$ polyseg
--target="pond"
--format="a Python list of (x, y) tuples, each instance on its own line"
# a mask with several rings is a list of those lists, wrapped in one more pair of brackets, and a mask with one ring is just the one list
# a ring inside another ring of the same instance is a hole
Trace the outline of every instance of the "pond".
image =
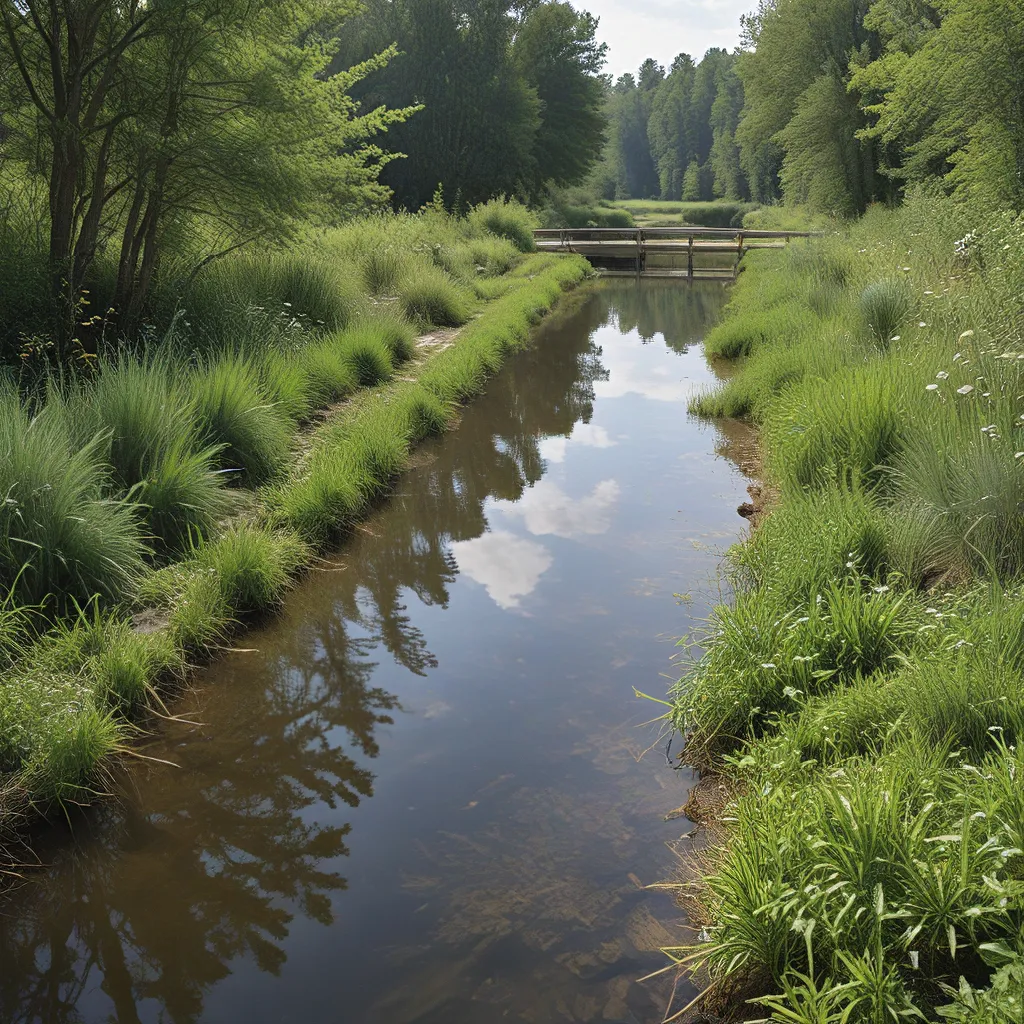
[(699, 344), (727, 295), (721, 284), (617, 280), (585, 287), (536, 330), (535, 345), (511, 359), (450, 433), (421, 447), (392, 497), (290, 595), (280, 617), (236, 639), (236, 648), (197, 674), (170, 722), (141, 751), (155, 760), (134, 766), (114, 800), (74, 821), (74, 843), (56, 836), (43, 853), (50, 865), (7, 899), (0, 922), (0, 1021), (13, 1022), (304, 1022), (455, 1024), (661, 1021), (672, 979), (637, 980), (666, 963), (660, 948), (691, 936), (669, 892), (643, 888), (672, 875), (690, 822), (674, 813), (687, 799), (690, 777), (668, 765), (657, 704), (637, 698), (633, 688), (661, 698), (679, 671), (676, 640), (700, 622), (717, 596), (720, 555), (741, 533), (746, 481), (736, 463), (749, 439), (738, 424), (707, 425), (686, 415), (687, 396), (715, 380)]

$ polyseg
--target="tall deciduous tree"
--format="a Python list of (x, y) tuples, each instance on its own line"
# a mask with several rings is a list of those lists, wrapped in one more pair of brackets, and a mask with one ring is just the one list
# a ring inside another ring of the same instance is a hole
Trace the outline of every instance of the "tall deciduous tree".
[(347, 28), (338, 58), (342, 63), (360, 60), (394, 42), (400, 52), (386, 71), (367, 80), (355, 93), (367, 106), (419, 104), (422, 111), (389, 136), (389, 146), (404, 156), (388, 166), (383, 176), (401, 204), (413, 209), (429, 201), (440, 183), (447, 202), (475, 203), (501, 192), (538, 194), (545, 183), (570, 184), (582, 179), (599, 156), (604, 139), (603, 87), (599, 72), (604, 60), (604, 47), (595, 42), (596, 19), (554, 0), (369, 0), (352, 33)]
[(351, 0), (154, 0), (114, 4), (101, 0), (74, 0), (61, 4), (30, 0), (0, 0), (0, 25), (14, 61), (4, 78), (9, 127), (31, 168), (47, 163), (50, 233), (49, 257), (59, 350), (73, 337), (83, 287), (100, 246), (117, 248), (116, 312), (129, 327), (141, 310), (158, 265), (164, 232), (192, 217), (220, 224), (233, 244), (279, 229), (292, 216), (308, 216), (357, 198), (378, 202), (385, 195), (375, 181), (378, 152), (365, 143), (369, 136), (406, 115), (379, 109), (360, 117), (346, 92), (363, 75), (383, 63), (386, 55), (331, 79), (324, 75), (330, 56), (322, 36), (355, 10)]
[[(856, 135), (865, 123), (854, 95), (848, 105), (840, 101), (849, 84), (851, 55), (873, 45), (864, 21), (870, 0), (770, 0), (745, 22), (748, 44), (754, 48), (741, 56), (738, 68), (743, 84), (745, 102), (737, 133), (742, 162), (756, 199), (771, 200), (784, 191), (790, 200), (815, 202), (827, 198), (833, 211), (855, 211), (874, 194), (874, 157), (870, 143), (860, 152)], [(841, 185), (827, 179), (842, 171)]]
[(104, 209), (120, 186), (110, 181), (111, 158), (119, 130), (138, 110), (138, 98), (131, 84), (130, 53), (155, 31), (159, 9), (140, 0), (115, 5), (103, 0), (80, 0), (60, 5), (42, 0), (0, 0), (0, 21), (13, 64), (4, 83), (15, 88), (7, 100), (16, 120), (27, 119), (33, 131), (41, 123), (49, 190), (49, 257), (52, 295), (57, 313), (56, 331), (61, 355), (74, 327), (77, 300), (96, 251)]
[(600, 73), (605, 61), (607, 46), (596, 42), (597, 20), (587, 12), (578, 13), (568, 3), (550, 2), (535, 5), (516, 37), (512, 54), (523, 77), (534, 89), (541, 104), (541, 122), (534, 141), (534, 165), (536, 169), (536, 187), (548, 182), (558, 185), (575, 184), (583, 179), (599, 157), (606, 137), (607, 118), (604, 113), (604, 85)]
[(1024, 207), (1024, 8), (1015, 0), (938, 0), (934, 4), (911, 0), (876, 2), (866, 23), (883, 37), (884, 53), (857, 72), (853, 82), (875, 101), (867, 105), (874, 122), (863, 134), (886, 145), (894, 155), (893, 174), (914, 183), (939, 175), (955, 194), (999, 206)]

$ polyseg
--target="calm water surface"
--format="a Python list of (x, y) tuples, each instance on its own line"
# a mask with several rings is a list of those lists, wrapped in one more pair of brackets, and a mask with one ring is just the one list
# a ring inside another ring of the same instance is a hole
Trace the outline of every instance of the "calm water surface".
[(53, 865), (4, 904), (0, 924), (0, 1022), (303, 1022), (456, 1024), (661, 1021), (668, 983), (635, 980), (664, 963), (659, 947), (685, 940), (684, 922), (668, 894), (639, 887), (669, 875), (685, 819), (664, 819), (686, 801), (689, 778), (670, 769), (650, 725), (659, 708), (634, 697), (633, 688), (663, 695), (676, 639), (706, 614), (720, 553), (740, 532), (745, 481), (729, 457), (744, 439), (738, 428), (705, 426), (686, 416), (686, 397), (712, 378), (698, 343), (725, 297), (721, 285), (607, 281), (586, 290), (538, 330), (535, 347), (511, 360), (452, 433), (423, 447), (395, 495), (322, 570), (309, 575), (272, 625), (242, 636), (238, 650), (203, 672), (176, 710), (189, 720), (169, 727), (145, 752), (178, 765), (136, 769), (121, 800), (75, 823), (77, 842), (46, 851)]

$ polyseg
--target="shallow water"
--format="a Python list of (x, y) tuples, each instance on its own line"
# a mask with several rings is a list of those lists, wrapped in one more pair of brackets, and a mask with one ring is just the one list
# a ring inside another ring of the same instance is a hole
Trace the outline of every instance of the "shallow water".
[(0, 911), (0, 1022), (297, 1022), (475, 1024), (662, 1020), (672, 982), (636, 980), (666, 963), (659, 949), (691, 935), (669, 893), (640, 887), (671, 875), (688, 821), (671, 815), (688, 797), (689, 775), (670, 769), (656, 724), (660, 706), (635, 698), (633, 688), (661, 697), (676, 670), (674, 641), (707, 614), (721, 552), (741, 533), (745, 481), (734, 463), (747, 440), (738, 424), (711, 427), (686, 416), (686, 396), (713, 379), (698, 343), (726, 295), (721, 285), (606, 280), (573, 297), (536, 332), (536, 345), (511, 360), (450, 434), (421, 448), (394, 495), (335, 557), (304, 581), (272, 624), (241, 636), (237, 649), (197, 676), (195, 690), (174, 708), (183, 718), (143, 750), (157, 762), (134, 769), (120, 800), (75, 822), (76, 843), (53, 842), (51, 870), (28, 881)]

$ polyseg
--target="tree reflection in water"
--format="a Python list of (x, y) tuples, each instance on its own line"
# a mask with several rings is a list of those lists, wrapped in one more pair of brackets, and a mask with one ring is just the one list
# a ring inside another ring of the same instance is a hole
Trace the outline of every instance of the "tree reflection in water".
[(514, 359), (464, 415), (459, 430), (423, 449), (417, 466), (402, 479), (398, 492), (340, 554), (343, 567), (313, 574), (293, 596), (284, 619), (252, 639), (260, 653), (224, 660), (200, 675), (202, 736), (182, 725), (171, 726), (149, 752), (173, 761), (180, 750), (182, 768), (140, 770), (122, 799), (76, 821), (74, 842), (61, 843), (46, 874), (30, 881), (9, 900), (0, 932), (0, 1019), (6, 1023), (160, 1019), (182, 1024), (200, 1019), (206, 995), (239, 958), (251, 959), (265, 972), (278, 973), (287, 958), (284, 945), (297, 914), (327, 924), (332, 922), (332, 896), (347, 885), (337, 870), (350, 826), (317, 822), (316, 807), (358, 804), (374, 792), (369, 762), (379, 753), (374, 731), (397, 706), (394, 696), (370, 685), (381, 648), (412, 673), (424, 674), (437, 663), (405, 602), (410, 592), (424, 605), (445, 606), (457, 570), (450, 543), (479, 537), (487, 528), (484, 507), (487, 498), (515, 500), (545, 472), (538, 444), (544, 436), (571, 434), (574, 424), (591, 420), (595, 382), (605, 374), (592, 335), (613, 314), (600, 289), (541, 327), (538, 346)]
[(661, 337), (672, 351), (684, 355), (690, 346), (701, 342), (708, 324), (713, 322), (722, 306), (725, 285), (708, 283), (695, 286), (682, 286), (680, 282), (671, 280), (648, 279), (636, 282), (632, 288), (623, 287), (622, 280), (603, 281), (598, 287), (598, 294), (614, 295), (614, 307), (608, 311), (623, 334), (636, 331), (646, 344)]

